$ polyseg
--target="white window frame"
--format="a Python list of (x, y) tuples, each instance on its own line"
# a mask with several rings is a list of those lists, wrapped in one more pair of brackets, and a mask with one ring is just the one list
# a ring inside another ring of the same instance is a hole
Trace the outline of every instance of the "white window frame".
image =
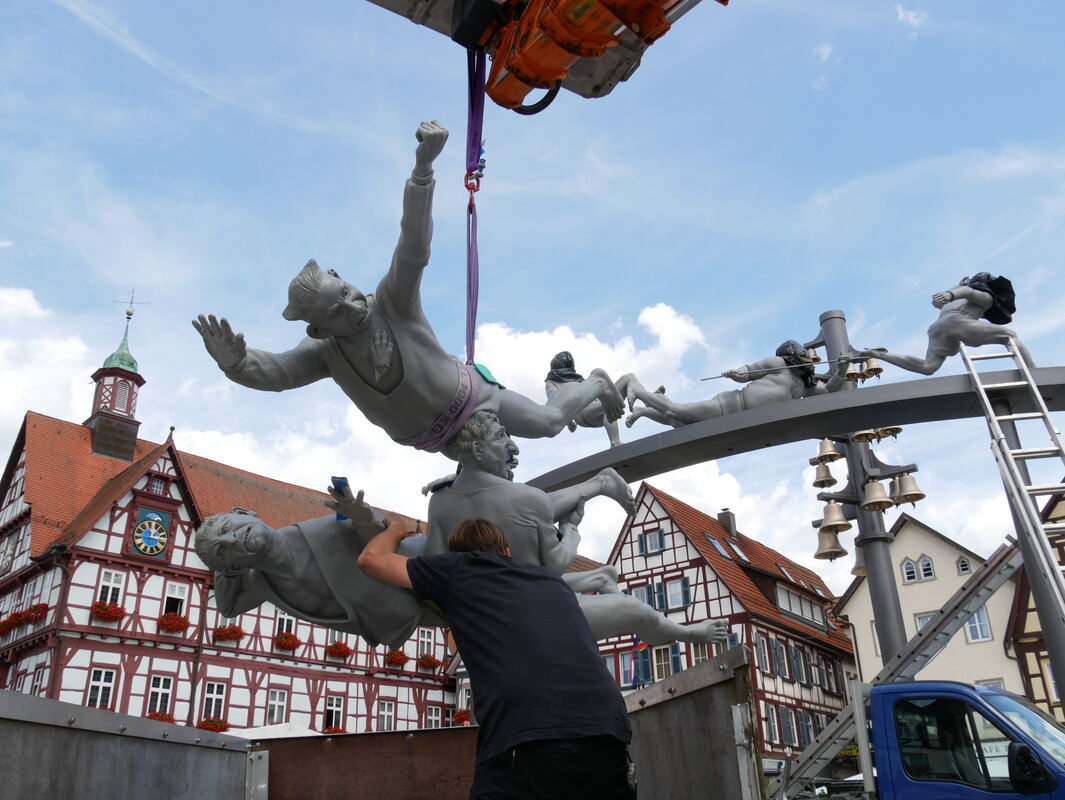
[(330, 694), (325, 696), (324, 713), (324, 723), (323, 728), (335, 727), (344, 728), (344, 712), (345, 696), (338, 694)]
[(434, 729), (443, 727), (442, 718), (442, 707), (435, 705), (426, 706), (426, 728), (430, 729)]
[(378, 700), (377, 707), (377, 731), (391, 731), (395, 730), (396, 719), (395, 714), (395, 701), (391, 699)]
[(146, 713), (158, 712), (163, 713), (171, 713), (171, 702), (173, 694), (173, 677), (168, 675), (152, 674), (149, 679), (149, 689), (146, 708)]
[(45, 665), (41, 664), (36, 667), (33, 674), (33, 679), (31, 685), (30, 694), (34, 696), (39, 695), (43, 686), (44, 676), (46, 669)]
[(616, 663), (613, 653), (600, 655), (605, 668), (610, 675), (612, 680), (616, 681), (616, 676), (615, 672), (616, 668)]
[(86, 707), (110, 709), (114, 694), (117, 670), (104, 667), (91, 667), (90, 672), (90, 679), (86, 701)]
[(966, 633), (966, 638), (968, 643), (976, 643), (990, 641), (994, 640), (991, 628), (989, 616), (985, 605), (980, 607), (968, 620), (965, 627)]
[(737, 543), (731, 540), (726, 540), (726, 544), (728, 544), (729, 548), (735, 552), (738, 558), (746, 562), (750, 562), (749, 558), (739, 546)]
[(919, 573), (916, 562), (911, 559), (907, 558), (900, 565), (901, 574), (903, 583), (906, 584), (917, 582), (919, 578)]
[(278, 608), (275, 620), (275, 636), (282, 633), (295, 634), (296, 619), (287, 613), (284, 609)]
[(710, 659), (708, 643), (704, 642), (692, 643), (692, 661), (693, 665)]
[(100, 602), (120, 604), (121, 602), (125, 581), (125, 573), (121, 571), (108, 569), (101, 569), (100, 578), (97, 594), (97, 600)]
[[(664, 541), (664, 531), (660, 528), (640, 534), (643, 538), (643, 544), (644, 554), (648, 555), (662, 552), (665, 548)], [(656, 546), (652, 547), (652, 541), (655, 541)]]
[(654, 680), (662, 680), (669, 677), (673, 674), (672, 665), (672, 655), (670, 646), (654, 648), (653, 657)]
[(915, 630), (919, 632), (926, 625), (938, 614), (938, 611), (933, 611), (914, 614), (915, 626)]
[[(678, 578), (666, 581), (666, 591), (667, 609), (672, 610), (687, 608), (684, 602), (684, 578)], [(675, 590), (676, 596), (673, 595)]]
[(781, 742), (787, 746), (795, 747), (798, 743), (798, 736), (796, 716), (791, 708), (785, 707), (780, 707), (779, 711), (781, 732)]
[(973, 681), (977, 685), (984, 686), (990, 688), (1005, 690), (1005, 686), (1003, 678), (992, 678)]
[(228, 686), (224, 681), (205, 681), (204, 688), (202, 718), (214, 718), (225, 719), (225, 704)]
[(435, 637), (434, 632), (431, 628), (421, 627), (418, 630), (418, 655), (433, 655), (435, 647)]
[(764, 723), (765, 741), (768, 743), (777, 743), (780, 741), (779, 736), (779, 729), (777, 719), (777, 711), (775, 706), (767, 702), (763, 702), (764, 712)]
[(624, 651), (619, 654), (619, 672), (618, 681), (620, 686), (634, 686), (633, 673), (633, 655), (632, 651)]
[(286, 722), (288, 702), (288, 692), (286, 689), (272, 688), (268, 692), (268, 697), (266, 721), (267, 725), (276, 724), (280, 724)]
[(932, 580), (936, 578), (934, 563), (931, 558), (926, 555), (922, 555), (918, 560), (918, 569), (920, 580)]
[(956, 567), (958, 575), (968, 575), (972, 573), (972, 566), (970, 560), (965, 556), (959, 556), (956, 562)]
[(183, 616), (187, 614), (188, 594), (188, 584), (176, 583), (168, 582), (165, 590), (163, 604), (163, 613), (168, 613), (167, 608), (169, 600), (176, 600), (178, 607), (175, 612)]

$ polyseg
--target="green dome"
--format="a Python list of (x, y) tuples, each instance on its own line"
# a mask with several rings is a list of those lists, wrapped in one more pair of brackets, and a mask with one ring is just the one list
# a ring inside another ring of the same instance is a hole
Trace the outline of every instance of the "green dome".
[(114, 367), (121, 368), (136, 373), (138, 372), (138, 365), (136, 360), (129, 351), (128, 344), (128, 322), (121, 342), (117, 349), (107, 358), (103, 364), (104, 368)]

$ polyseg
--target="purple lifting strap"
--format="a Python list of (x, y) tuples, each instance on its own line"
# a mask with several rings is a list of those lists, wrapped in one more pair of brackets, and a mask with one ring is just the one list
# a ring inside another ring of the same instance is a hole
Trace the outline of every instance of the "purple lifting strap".
[(467, 303), (466, 326), (466, 363), (472, 365), (474, 361), (474, 345), (478, 304), (479, 282), (479, 259), (477, 243), (477, 220), (475, 194), (480, 184), (481, 156), (486, 59), (485, 54), (468, 51), (468, 129), (466, 155), (466, 175), (465, 182), (470, 194), (467, 210)]

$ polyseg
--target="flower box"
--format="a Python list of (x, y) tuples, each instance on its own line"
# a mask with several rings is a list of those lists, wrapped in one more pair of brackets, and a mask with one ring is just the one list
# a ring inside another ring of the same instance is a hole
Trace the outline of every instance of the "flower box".
[(158, 618), (157, 623), (160, 630), (170, 633), (182, 633), (189, 628), (191, 624), (188, 619), (184, 616), (175, 612), (167, 612)]
[(99, 601), (93, 604), (90, 608), (90, 615), (92, 619), (102, 622), (118, 622), (122, 620), (128, 612), (122, 607), (115, 603)]
[(347, 732), (343, 727), (335, 726), (327, 726), (323, 731), (323, 733), (328, 734), (342, 734)]
[(229, 641), (238, 642), (246, 635), (239, 625), (233, 624), (218, 626), (213, 629), (213, 642), (219, 642)]
[(35, 624), (43, 621), (47, 615), (48, 605), (43, 603), (39, 603), (29, 607), (23, 612), (23, 616), (26, 623), (31, 624)]
[(200, 729), (221, 733), (228, 731), (230, 727), (228, 722), (224, 719), (212, 717), (205, 717), (196, 727)]
[(418, 667), (427, 670), (436, 670), (442, 662), (431, 654), (423, 654), (418, 656), (416, 662)]
[(387, 666), (399, 668), (403, 668), (410, 659), (410, 658), (407, 654), (400, 650), (387, 651), (384, 657), (384, 662)]
[(11, 631), (21, 626), (23, 623), (21, 612), (14, 612), (7, 617), (0, 621), (0, 635), (5, 635)]
[(456, 726), (467, 726), (470, 722), (470, 712), (466, 709), (458, 709), (452, 716), (452, 724)]
[(273, 637), (273, 644), (276, 649), (286, 651), (293, 651), (300, 647), (303, 643), (300, 639), (293, 634), (289, 633), (279, 633)]
[(175, 723), (174, 716), (170, 713), (158, 711), (152, 711), (145, 714), (145, 717), (151, 719), (162, 722)]
[(351, 647), (344, 643), (339, 641), (335, 641), (325, 647), (325, 652), (328, 657), (339, 659), (346, 659), (351, 656), (354, 651)]

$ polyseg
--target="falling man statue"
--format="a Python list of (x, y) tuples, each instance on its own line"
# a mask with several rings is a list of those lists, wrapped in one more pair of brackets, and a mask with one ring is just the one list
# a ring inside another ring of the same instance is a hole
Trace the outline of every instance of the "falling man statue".
[[(828, 374), (817, 374), (805, 347), (795, 340), (787, 340), (778, 347), (774, 356), (738, 368), (725, 371), (722, 376), (748, 385), (742, 389), (722, 392), (707, 400), (687, 403), (673, 401), (661, 391), (650, 392), (631, 376), (626, 375), (619, 379), (619, 385), (625, 385), (631, 412), (626, 419), (626, 425), (631, 427), (640, 417), (647, 417), (658, 422), (676, 427), (753, 408), (836, 391), (845, 385), (846, 362), (840, 360)], [(645, 404), (641, 407), (633, 407), (637, 400)]]
[[(579, 411), (569, 424), (570, 430), (575, 430), (577, 426), (589, 428), (605, 428), (611, 447), (620, 446), (619, 428), (616, 418), (611, 420), (598, 399)], [(564, 384), (584, 381), (584, 376), (576, 371), (574, 359), (570, 351), (561, 351), (553, 357), (550, 363), (550, 369), (545, 378), (545, 391), (549, 401)], [(625, 391), (619, 382), (618, 386), (619, 392)]]
[(940, 315), (928, 329), (928, 347), (924, 358), (893, 353), (883, 348), (873, 348), (857, 351), (859, 357), (873, 357), (906, 370), (925, 375), (932, 375), (940, 368), (948, 357), (958, 354), (962, 345), (977, 347), (993, 343), (1006, 344), (1011, 336), (1016, 341), (1019, 353), (1030, 368), (1035, 366), (1030, 354), (1013, 330), (1006, 327), (1016, 310), (1014, 288), (1007, 278), (982, 272), (969, 277), (963, 277), (955, 287), (932, 295), (932, 305), (940, 310)]
[(499, 385), (484, 366), (463, 364), (443, 350), (422, 308), (420, 289), (422, 274), (429, 261), (432, 226), (433, 162), (442, 150), (449, 133), (436, 122), (419, 126), (414, 169), (405, 187), (400, 236), (390, 267), (373, 294), (365, 295), (332, 270), (324, 271), (312, 259), (291, 282), (284, 319), (305, 321), (307, 337), (294, 348), (278, 354), (248, 348), (241, 333), (235, 333), (226, 319), (201, 315), (193, 323), (208, 351), (229, 379), (256, 390), (281, 391), (331, 378), (370, 421), (399, 443), (430, 451), (438, 451), (460, 428), (474, 410), (496, 411), (512, 434), (530, 439), (557, 435), (585, 407), (598, 400), (608, 420), (619, 419), (624, 410), (622, 396), (603, 369), (591, 370), (587, 380), (561, 385), (545, 406)]

